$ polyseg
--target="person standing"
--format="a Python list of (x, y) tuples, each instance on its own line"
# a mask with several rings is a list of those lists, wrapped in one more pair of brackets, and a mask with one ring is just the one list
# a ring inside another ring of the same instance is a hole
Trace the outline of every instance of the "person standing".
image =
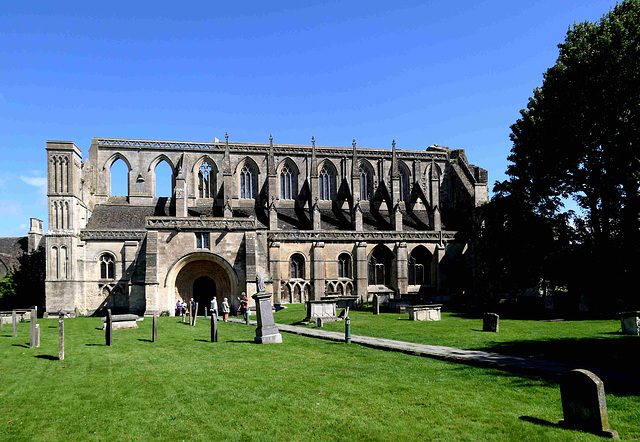
[(218, 306), (216, 297), (213, 297), (211, 301), (210, 311), (212, 315), (213, 314), (215, 313), (216, 316), (218, 316)]
[(182, 308), (181, 301), (178, 299), (176, 303), (176, 316), (180, 316)]
[(222, 311), (224, 319), (224, 322), (227, 322), (229, 317), (230, 309), (230, 305), (227, 298), (226, 297), (223, 299), (222, 306)]

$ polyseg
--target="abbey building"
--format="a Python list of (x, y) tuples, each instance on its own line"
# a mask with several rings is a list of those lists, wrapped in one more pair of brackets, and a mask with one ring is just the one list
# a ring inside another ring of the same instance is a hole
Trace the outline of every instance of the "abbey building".
[[(488, 200), (487, 171), (468, 162), (464, 151), (432, 146), (422, 150), (397, 149), (394, 141), (390, 149), (343, 147), (292, 145), (230, 142), (227, 135), (224, 141), (190, 142), (93, 138), (87, 161), (83, 162), (81, 150), (72, 142), (47, 141), (49, 228), (45, 235), (47, 263), (46, 302), (47, 312), (78, 309), (81, 315), (101, 314), (105, 309), (142, 314), (173, 312), (177, 300), (194, 298), (207, 307), (212, 297), (234, 300), (243, 293), (255, 294), (256, 271), (262, 274), (275, 303), (293, 303), (322, 298), (327, 293), (351, 295), (365, 300), (380, 292), (396, 298), (419, 299), (457, 295), (470, 268), (468, 245), (457, 232), (468, 224), (474, 208)], [(115, 162), (123, 162), (128, 170), (126, 195), (111, 195), (111, 170)], [(156, 197), (156, 169), (163, 162), (171, 169), (171, 197)]]

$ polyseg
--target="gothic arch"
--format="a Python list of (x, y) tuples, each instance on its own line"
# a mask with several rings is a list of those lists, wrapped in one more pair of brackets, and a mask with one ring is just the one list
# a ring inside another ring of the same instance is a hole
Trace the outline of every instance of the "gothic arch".
[(288, 157), (281, 161), (276, 170), (277, 174), (277, 178), (278, 194), (281, 199), (288, 199), (295, 200), (298, 195), (298, 183), (300, 174), (299, 169), (295, 162), (289, 157)]
[(173, 175), (175, 176), (177, 172), (176, 167), (173, 161), (168, 156), (164, 154), (160, 154), (151, 161), (147, 170), (147, 172), (150, 172), (155, 171), (156, 168), (160, 162), (165, 161), (170, 167)]
[(127, 167), (130, 173), (132, 171), (132, 167), (130, 162), (128, 158), (122, 153), (121, 152), (117, 152), (113, 154), (105, 161), (105, 162), (103, 166), (103, 170), (110, 170), (114, 162), (118, 160), (123, 160)]

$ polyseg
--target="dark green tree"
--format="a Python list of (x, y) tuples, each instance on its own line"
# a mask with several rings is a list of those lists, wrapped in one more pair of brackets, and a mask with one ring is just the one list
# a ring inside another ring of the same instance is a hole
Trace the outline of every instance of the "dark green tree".
[[(623, 299), (627, 288), (635, 285), (634, 273), (640, 263), (640, 207), (639, 200), (640, 154), (638, 150), (640, 115), (640, 0), (626, 0), (618, 4), (596, 23), (586, 22), (576, 24), (568, 31), (565, 41), (559, 45), (560, 53), (555, 65), (545, 73), (542, 86), (536, 89), (520, 119), (511, 126), (513, 146), (507, 173), (510, 179), (496, 184), (495, 191), (499, 198), (510, 197), (531, 210), (531, 214), (544, 217), (555, 225), (564, 218), (562, 200), (573, 197), (584, 211), (585, 217), (574, 219), (571, 224), (580, 235), (566, 258), (574, 260), (574, 274), (566, 276), (577, 289), (593, 294), (592, 300), (606, 299), (610, 306), (617, 299)], [(635, 297), (625, 297), (626, 304), (637, 303)]]

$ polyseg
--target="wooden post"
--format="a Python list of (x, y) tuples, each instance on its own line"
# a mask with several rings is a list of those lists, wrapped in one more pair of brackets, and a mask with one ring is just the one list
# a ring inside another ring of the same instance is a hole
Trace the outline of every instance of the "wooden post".
[(153, 325), (152, 338), (152, 342), (156, 342), (157, 340), (157, 333), (158, 319), (157, 314), (154, 314), (153, 317)]
[(112, 346), (112, 342), (113, 342), (112, 338), (113, 328), (112, 322), (111, 311), (110, 309), (107, 309), (107, 313), (105, 331), (106, 345), (108, 346)]
[(211, 315), (211, 342), (218, 342), (217, 321), (217, 313), (216, 315), (215, 312)]
[(187, 318), (187, 323), (190, 324), (191, 324), (191, 311), (190, 311), (191, 309), (189, 305), (189, 309), (186, 314)]
[(61, 312), (59, 318), (59, 360), (64, 360), (65, 356), (64, 343), (64, 316)]
[(13, 334), (14, 339), (16, 336), (17, 338), (17, 315), (15, 310), (13, 310), (12, 313)]
[(198, 302), (196, 302), (194, 312), (193, 311), (192, 325), (195, 326), (196, 324), (197, 314), (198, 306)]
[(31, 309), (30, 312), (30, 348), (35, 348), (36, 346), (36, 332), (37, 318), (37, 314), (35, 309)]

